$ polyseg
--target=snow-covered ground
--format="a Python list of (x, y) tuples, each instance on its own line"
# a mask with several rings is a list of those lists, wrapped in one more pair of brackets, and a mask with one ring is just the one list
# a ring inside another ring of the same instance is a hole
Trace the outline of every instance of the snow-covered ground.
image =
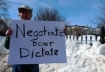
[[(70, 41), (70, 39), (67, 39), (66, 42), (66, 49), (67, 63), (62, 63), (46, 64), (40, 64), (40, 72), (105, 72), (105, 55), (104, 57), (105, 53), (105, 44), (100, 44), (100, 42), (96, 41), (98, 42), (94, 41), (94, 42), (92, 46), (91, 46), (88, 44), (86, 44), (82, 43), (82, 44), (76, 41)], [(11, 72), (12, 69), (10, 65), (9, 67), (7, 64), (8, 53), (8, 49), (7, 51), (4, 47), (3, 49), (3, 42), (1, 42), (5, 39), (1, 39), (0, 41), (1, 45), (0, 43), (1, 46), (0, 46), (2, 49), (1, 53), (0, 54), (0, 72)]]

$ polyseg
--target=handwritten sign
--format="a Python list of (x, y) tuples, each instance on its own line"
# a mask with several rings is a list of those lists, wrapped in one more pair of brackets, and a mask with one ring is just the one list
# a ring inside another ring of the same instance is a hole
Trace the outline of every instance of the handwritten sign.
[(66, 63), (66, 55), (65, 38), (65, 34), (63, 32), (65, 25), (63, 22), (46, 21), (38, 21), (22, 20), (14, 20), (12, 21), (11, 22), (11, 28), (13, 31), (13, 33), (10, 39), (10, 49), (8, 61), (8, 64), (31, 64), (48, 63)]

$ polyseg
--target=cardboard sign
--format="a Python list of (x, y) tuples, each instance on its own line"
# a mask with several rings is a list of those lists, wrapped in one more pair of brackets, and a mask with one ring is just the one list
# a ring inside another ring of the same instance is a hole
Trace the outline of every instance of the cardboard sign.
[(45, 21), (39, 21), (23, 20), (14, 20), (12, 21), (11, 22), (11, 28), (13, 31), (13, 33), (10, 39), (10, 50), (9, 55), (8, 64), (31, 64), (48, 63), (66, 63), (66, 55), (65, 38), (65, 34), (63, 32), (65, 26), (64, 22)]

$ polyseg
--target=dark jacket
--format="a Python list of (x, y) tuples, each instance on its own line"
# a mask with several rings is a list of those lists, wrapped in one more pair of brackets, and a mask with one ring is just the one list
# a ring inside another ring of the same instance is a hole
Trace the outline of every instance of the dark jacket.
[(7, 49), (9, 49), (10, 38), (8, 37), (5, 38), (4, 47)]

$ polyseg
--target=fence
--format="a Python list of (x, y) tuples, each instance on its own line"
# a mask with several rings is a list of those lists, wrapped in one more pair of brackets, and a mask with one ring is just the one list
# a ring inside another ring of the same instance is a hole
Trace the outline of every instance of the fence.
[(70, 35), (66, 36), (66, 39), (70, 39), (72, 41), (77, 41), (81, 43), (84, 43), (92, 45), (94, 41), (99, 41), (100, 40), (100, 36), (94, 35), (85, 35), (79, 36)]
[(100, 41), (102, 45), (104, 42), (105, 44), (105, 38), (104, 40), (105, 36), (105, 29), (103, 25), (100, 29), (100, 33), (98, 37), (98, 35), (82, 35), (80, 36), (76, 35), (78, 36), (74, 35), (70, 35), (66, 36), (66, 38), (70, 38), (69, 39), (74, 41), (75, 40), (80, 41), (78, 42), (83, 43), (84, 41), (84, 43), (92, 45), (93, 42), (96, 41)]

